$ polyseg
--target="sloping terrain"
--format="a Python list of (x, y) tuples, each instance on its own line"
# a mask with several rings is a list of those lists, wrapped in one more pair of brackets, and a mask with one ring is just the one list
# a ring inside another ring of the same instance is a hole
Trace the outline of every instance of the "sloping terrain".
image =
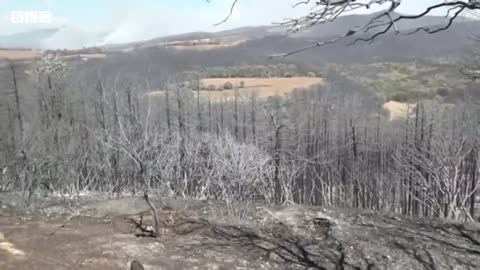
[[(196, 32), (155, 38), (150, 40), (138, 41), (122, 44), (104, 44), (104, 39), (109, 33), (101, 33), (90, 36), (72, 27), (33, 30), (28, 32), (18, 33), (0, 37), (0, 48), (32, 48), (47, 49), (51, 44), (55, 44), (55, 49), (62, 48), (75, 48), (74, 43), (78, 43), (76, 48), (90, 47), (96, 45), (107, 51), (128, 51), (148, 48), (171, 47), (214, 50), (237, 45), (242, 50), (246, 49), (251, 50), (250, 56), (253, 57), (258, 54), (265, 55), (293, 50), (310, 44), (314, 41), (320, 41), (341, 35), (350, 29), (355, 28), (365, 23), (370, 19), (372, 15), (346, 15), (339, 17), (334, 23), (321, 24), (309, 29), (286, 36), (286, 29), (276, 26), (251, 26), (216, 32)], [(420, 32), (412, 35), (395, 35), (392, 30), (372, 44), (361, 43), (356, 46), (348, 47), (342, 46), (353, 42), (350, 40), (326, 46), (320, 50), (314, 50), (318, 55), (310, 60), (337, 61), (362, 61), (373, 60), (384, 57), (390, 58), (428, 56), (439, 56), (439, 53), (451, 52), (460, 49), (471, 49), (475, 43), (469, 36), (476, 31), (479, 25), (478, 21), (460, 18), (447, 30), (431, 35)], [(395, 27), (402, 32), (408, 32), (419, 27), (438, 27), (449, 23), (443, 16), (426, 16), (417, 20), (399, 22)], [(310, 59), (315, 54), (309, 53), (303, 53), (308, 56), (301, 60)], [(252, 43), (242, 44), (247, 41)], [(394, 13), (393, 17), (399, 15)], [(199, 48), (199, 44), (204, 46)]]
[(82, 200), (72, 204), (55, 203), (36, 211), (17, 210), (4, 202), (0, 207), (0, 268), (5, 270), (38, 269), (128, 269), (129, 262), (136, 259), (142, 262), (146, 269), (465, 269), (476, 269), (480, 263), (480, 227), (476, 225), (465, 225), (397, 216), (390, 214), (293, 206), (284, 207), (240, 206), (233, 211), (219, 202), (163, 199), (154, 201), (158, 208), (162, 230), (159, 239), (136, 237), (134, 231), (140, 232), (135, 223), (143, 222), (141, 228), (146, 229), (153, 224), (151, 215), (142, 198), (131, 198)]

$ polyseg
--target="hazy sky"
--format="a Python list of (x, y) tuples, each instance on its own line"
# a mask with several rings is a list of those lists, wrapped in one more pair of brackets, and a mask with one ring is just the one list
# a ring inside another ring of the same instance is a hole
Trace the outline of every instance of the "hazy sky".
[[(151, 38), (169, 34), (197, 31), (214, 31), (241, 26), (270, 24), (288, 17), (295, 17), (306, 13), (307, 7), (292, 9), (293, 0), (240, 0), (233, 15), (227, 23), (216, 27), (212, 25), (223, 19), (228, 13), (230, 5), (233, 0), (212, 0), (207, 4), (207, 0), (0, 0), (0, 35), (23, 31), (35, 28), (45, 28), (63, 25), (89, 33), (109, 32), (108, 40), (112, 42), (124, 42)], [(49, 11), (53, 16), (53, 22), (49, 24), (12, 24), (11, 22), (11, 11)], [(418, 11), (433, 3), (443, 2), (441, 0), (403, 0), (401, 12), (411, 12)]]

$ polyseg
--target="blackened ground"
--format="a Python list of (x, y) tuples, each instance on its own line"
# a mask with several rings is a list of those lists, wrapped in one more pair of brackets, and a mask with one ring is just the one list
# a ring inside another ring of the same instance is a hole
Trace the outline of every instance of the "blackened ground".
[(192, 200), (154, 199), (159, 212), (162, 229), (160, 239), (134, 236), (141, 231), (135, 224), (142, 220), (142, 229), (148, 230), (153, 223), (151, 214), (141, 197), (114, 199), (91, 198), (71, 201), (66, 208), (64, 203), (49, 203), (48, 207), (27, 211), (14, 208), (10, 203), (15, 196), (0, 194), (0, 242), (0, 270), (39, 269), (128, 269), (129, 262), (136, 259), (143, 263), (146, 269), (353, 269), (480, 269), (480, 227), (474, 224), (464, 225), (436, 220), (416, 219), (385, 213), (293, 206), (281, 207), (268, 207), (260, 205), (236, 205), (228, 207), (218, 202)]

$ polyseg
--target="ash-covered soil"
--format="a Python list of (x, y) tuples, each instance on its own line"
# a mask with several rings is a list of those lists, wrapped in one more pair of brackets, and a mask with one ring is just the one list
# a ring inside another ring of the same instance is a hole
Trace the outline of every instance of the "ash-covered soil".
[[(151, 198), (159, 212), (161, 234), (158, 239), (140, 236), (142, 229), (150, 229), (154, 220), (142, 197), (125, 197), (120, 199), (94, 198), (90, 197), (77, 200), (52, 200), (35, 210), (23, 210), (12, 206), (14, 196), (0, 193), (0, 270), (41, 269), (106, 269), (129, 269), (129, 264), (134, 258), (144, 264), (145, 269), (336, 269), (453, 269), (480, 269), (480, 226), (476, 224), (457, 224), (438, 220), (416, 219), (385, 213), (295, 206), (273, 207), (237, 204), (228, 206), (222, 203), (200, 200), (182, 200)], [(134, 224), (141, 223), (141, 228)]]

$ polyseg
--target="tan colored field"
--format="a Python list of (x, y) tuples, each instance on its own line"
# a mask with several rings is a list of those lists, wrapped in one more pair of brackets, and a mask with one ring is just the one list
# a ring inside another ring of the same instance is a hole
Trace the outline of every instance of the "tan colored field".
[[(245, 87), (238, 89), (239, 98), (245, 100), (250, 98), (254, 90), (257, 98), (261, 99), (276, 96), (284, 96), (299, 88), (306, 88), (314, 85), (323, 83), (322, 78), (314, 77), (316, 78), (308, 77), (294, 77), (292, 78), (221, 78), (203, 79), (201, 82), (207, 87), (212, 84), (218, 87), (227, 82), (231, 82), (234, 87), (238, 87), (242, 81), (245, 83)], [(205, 90), (200, 91), (200, 97), (207, 98), (210, 96), (211, 101), (215, 102), (233, 100), (235, 97), (235, 90), (230, 90), (207, 91)], [(158, 96), (163, 95), (163, 91), (155, 91), (150, 94), (153, 96)]]
[(179, 50), (209, 50), (221, 48), (237, 46), (247, 41), (247, 39), (239, 39), (241, 40), (227, 41), (222, 41), (218, 44), (208, 44), (188, 45), (180, 45), (170, 46), (172, 47)]
[[(253, 90), (256, 91), (256, 96), (261, 99), (276, 96), (283, 96), (289, 94), (299, 88), (307, 88), (314, 85), (323, 83), (322, 78), (314, 77), (294, 77), (292, 78), (215, 78), (202, 80), (202, 82), (205, 86), (214, 85), (217, 87), (222, 86), (227, 82), (231, 82), (234, 87), (238, 87), (241, 81), (245, 82), (245, 87), (238, 90), (241, 97), (250, 97)], [(222, 90), (220, 91), (201, 91), (200, 93), (206, 97), (209, 95), (212, 101), (219, 101), (223, 98), (225, 100), (230, 100), (234, 98), (235, 94), (235, 90)]]
[[(323, 79), (318, 77), (295, 77), (291, 78), (219, 78), (203, 79), (201, 82), (207, 87), (212, 84), (218, 87), (227, 82), (231, 82), (237, 88), (242, 80), (245, 84), (244, 88), (239, 88), (238, 91), (240, 99), (247, 100), (251, 97), (252, 91), (256, 91), (256, 98), (261, 99), (276, 96), (284, 96), (299, 88), (307, 88), (311, 86), (323, 83)], [(200, 90), (200, 96), (206, 99), (209, 97), (212, 102), (216, 102), (233, 100), (235, 96), (235, 90), (220, 90), (214, 91)], [(165, 91), (154, 91), (149, 95), (154, 96), (162, 96)]]
[(402, 119), (407, 117), (409, 113), (412, 114), (415, 108), (415, 104), (411, 104), (400, 102), (393, 101), (389, 101), (384, 104), (383, 107), (389, 114), (389, 119), (392, 120)]
[(96, 53), (94, 54), (79, 54), (69, 55), (61, 56), (61, 58), (66, 59), (71, 59), (79, 57), (85, 60), (88, 59), (103, 59), (107, 57), (107, 55), (105, 54), (100, 53)]
[[(32, 60), (40, 57), (45, 53), (40, 50), (12, 50), (0, 49), (0, 59), (13, 60), (13, 61)], [(102, 59), (108, 56), (105, 54), (97, 53), (93, 54), (78, 54), (61, 56), (61, 58), (66, 59), (71, 59), (79, 57), (85, 60), (92, 59)]]
[(22, 60), (30, 60), (39, 57), (43, 55), (43, 52), (38, 50), (12, 50), (0, 49), (0, 59), (4, 59), (17, 61)]
[(116, 51), (129, 52), (136, 49), (140, 49), (156, 47), (166, 47), (173, 48), (179, 50), (189, 50), (204, 51), (223, 48), (237, 46), (249, 40), (245, 38), (240, 39), (221, 39), (217, 40), (211, 39), (202, 39), (194, 40), (178, 41), (164, 42), (141, 44), (137, 44), (124, 47), (120, 48), (111, 48), (110, 51)]

